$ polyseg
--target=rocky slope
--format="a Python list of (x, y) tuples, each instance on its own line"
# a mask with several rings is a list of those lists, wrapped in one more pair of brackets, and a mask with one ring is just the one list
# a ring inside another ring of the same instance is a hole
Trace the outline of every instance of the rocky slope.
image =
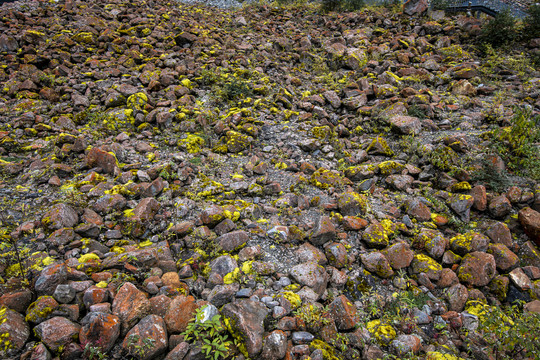
[[(538, 150), (539, 75), (527, 57), (538, 52), (538, 38), (509, 55), (488, 49), (487, 57), (479, 57), (473, 42), (483, 21), (439, 12), (409, 17), (394, 8), (371, 8), (359, 12), (322, 14), (316, 6), (259, 5), (229, 10), (154, 1), (91, 1), (17, 2), (0, 6), (0, 146), (1, 244), (0, 350), (3, 358), (42, 359), (114, 358), (161, 359), (364, 359), (413, 357), (435, 359), (526, 357), (532, 355), (499, 333), (529, 335), (533, 351), (539, 351), (534, 339), (540, 306), (540, 198)], [(520, 299), (524, 303), (512, 313), (489, 326), (499, 308)]]

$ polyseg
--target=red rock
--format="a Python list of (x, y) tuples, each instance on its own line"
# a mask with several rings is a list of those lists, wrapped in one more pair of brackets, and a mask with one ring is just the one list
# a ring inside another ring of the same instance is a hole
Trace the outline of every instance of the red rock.
[(133, 210), (133, 218), (143, 221), (147, 221), (152, 220), (159, 209), (160, 209), (161, 205), (158, 201), (151, 197), (148, 197), (141, 200), (137, 206)]
[(194, 317), (195, 310), (199, 307), (192, 296), (179, 295), (174, 298), (170, 303), (164, 317), (165, 322), (169, 333), (179, 333), (184, 332), (188, 324)]
[(21, 291), (16, 291), (4, 294), (0, 298), (0, 306), (5, 306), (11, 309), (20, 313), (25, 313), (28, 307), (32, 301), (33, 293), (29, 290), (19, 290)]
[(91, 287), (87, 289), (84, 293), (83, 298), (83, 303), (88, 309), (91, 305), (106, 302), (108, 299), (108, 293), (109, 293), (108, 289), (95, 286), (91, 286)]
[(51, 316), (54, 310), (56, 310), (59, 306), (58, 302), (54, 298), (50, 296), (40, 296), (34, 303), (30, 304), (26, 312), (26, 321), (38, 324), (44, 321)]
[(97, 212), (97, 213), (106, 214), (110, 213), (114, 211), (123, 210), (127, 204), (127, 200), (123, 196), (119, 194), (107, 194), (96, 200), (96, 201), (92, 206), (93, 210)]
[(463, 309), (467, 301), (469, 296), (467, 288), (459, 283), (452, 286), (446, 290), (446, 297), (448, 301), (449, 305), (449, 309), (452, 311), (461, 312)]
[(413, 260), (414, 252), (411, 250), (409, 245), (403, 242), (397, 242), (389, 247), (383, 251), (383, 253), (393, 269), (397, 270), (408, 267)]
[(525, 232), (530, 239), (538, 246), (540, 246), (540, 213), (528, 207), (520, 210), (518, 214), (518, 219), (523, 227)]
[(98, 347), (103, 352), (107, 352), (111, 350), (120, 334), (121, 324), (119, 317), (111, 314), (100, 312), (89, 312), (81, 321), (82, 326), (79, 333), (79, 339), (82, 346), (85, 347), (89, 344), (92, 346)]
[(71, 206), (61, 203), (55, 205), (46, 212), (42, 218), (43, 225), (50, 229), (55, 230), (63, 228), (73, 228), (78, 222), (78, 215), (76, 211)]
[(339, 243), (333, 243), (328, 246), (325, 249), (326, 256), (328, 260), (330, 265), (335, 267), (339, 269), (340, 268), (345, 267), (348, 263), (347, 250), (343, 244)]
[(368, 221), (356, 216), (345, 216), (343, 219), (343, 226), (345, 230), (359, 231), (360, 230), (364, 228), (369, 224)]
[(249, 239), (248, 233), (242, 230), (237, 230), (239, 231), (235, 231), (228, 233), (224, 234), (215, 239), (215, 242), (226, 252), (233, 252), (241, 247), (246, 244)]
[(119, 169), (117, 163), (116, 157), (112, 154), (98, 148), (92, 148), (89, 152), (86, 157), (86, 164), (91, 168), (95, 167), (99, 167), (103, 169), (103, 171), (114, 176), (117, 171), (119, 174)]
[(413, 200), (407, 202), (407, 214), (411, 216), (421, 222), (426, 222), (431, 220), (431, 212), (429, 208), (422, 202), (417, 199), (413, 199)]
[(496, 222), (489, 226), (485, 231), (486, 235), (490, 238), (492, 242), (504, 244), (507, 247), (512, 247), (513, 242), (512, 237), (510, 230), (507, 225), (501, 222)]
[(57, 351), (62, 347), (75, 340), (79, 334), (81, 326), (63, 317), (56, 316), (37, 325), (34, 329), (35, 333), (47, 347), (53, 351)]
[(309, 240), (313, 245), (317, 246), (321, 246), (330, 241), (333, 241), (336, 237), (336, 231), (335, 227), (330, 218), (326, 216), (323, 216), (318, 219), (314, 229), (313, 230)]
[(473, 252), (466, 255), (463, 259), (461, 265), (458, 270), (458, 277), (460, 281), (473, 286), (485, 286), (496, 276), (496, 265), (494, 257), (490, 254), (479, 252)]
[(381, 252), (376, 251), (370, 253), (361, 255), (361, 261), (367, 270), (374, 273), (379, 276), (383, 278), (388, 278), (392, 276), (394, 272), (389, 262), (386, 258)]
[(165, 358), (164, 360), (182, 360), (186, 356), (190, 349), (190, 345), (186, 342), (181, 342), (175, 346), (168, 354)]
[[(0, 305), (0, 334), (2, 334), (2, 338), (1, 345), (10, 344), (11, 346), (10, 352), (17, 352), (23, 348), (30, 335), (30, 329), (23, 316), (19, 313)], [(2, 345), (0, 351), (0, 355), (4, 349)]]
[(330, 315), (334, 320), (336, 325), (339, 330), (344, 331), (354, 329), (357, 324), (360, 320), (357, 314), (357, 310), (355, 306), (345, 295), (341, 295), (334, 300), (329, 306), (329, 311)]
[(167, 330), (164, 320), (160, 317), (156, 315), (149, 315), (144, 318), (128, 332), (122, 344), (122, 349), (138, 359), (143, 360), (148, 360), (156, 358), (167, 350), (168, 344)]
[(119, 317), (122, 325), (122, 334), (127, 333), (139, 320), (147, 315), (150, 311), (150, 303), (145, 293), (137, 289), (135, 285), (127, 282), (120, 288), (113, 301), (112, 310), (113, 314)]
[(503, 194), (492, 199), (489, 204), (489, 212), (496, 218), (503, 218), (511, 212), (512, 206), (509, 200)]
[(497, 269), (503, 273), (505, 273), (519, 265), (519, 257), (505, 246), (504, 244), (498, 243), (496, 244), (489, 244), (488, 250), (487, 252), (493, 255), (496, 263)]
[(408, 116), (397, 115), (390, 118), (389, 122), (392, 126), (398, 133), (406, 135), (411, 135), (409, 134), (415, 135), (421, 132), (422, 124), (420, 120), (416, 117)]
[(291, 270), (291, 275), (299, 284), (307, 286), (313, 289), (314, 292), (321, 296), (326, 288), (328, 280), (328, 275), (323, 267), (315, 263), (311, 262), (294, 266)]

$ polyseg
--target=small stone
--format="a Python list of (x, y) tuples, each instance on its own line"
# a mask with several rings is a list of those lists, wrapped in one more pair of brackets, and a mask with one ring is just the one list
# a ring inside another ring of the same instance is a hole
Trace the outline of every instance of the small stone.
[(308, 286), (313, 289), (314, 292), (321, 296), (326, 288), (328, 281), (328, 275), (324, 267), (312, 262), (301, 264), (294, 266), (291, 270), (291, 275), (296, 281), (302, 285)]
[(79, 333), (80, 342), (85, 346), (89, 344), (92, 346), (98, 347), (101, 351), (106, 352), (110, 351), (114, 345), (120, 334), (121, 325), (119, 317), (114, 315), (102, 312), (89, 312), (81, 321), (82, 326)]
[(334, 300), (329, 306), (329, 315), (333, 318), (338, 329), (344, 331), (354, 329), (360, 320), (357, 314), (357, 310), (353, 303), (344, 295), (341, 295)]
[(74, 299), (76, 294), (74, 289), (72, 288), (67, 284), (59, 284), (56, 288), (53, 294), (53, 298), (60, 303), (64, 304), (68, 304), (69, 303)]
[(336, 237), (336, 231), (335, 227), (330, 218), (326, 216), (323, 216), (318, 219), (316, 224), (310, 237), (309, 240), (313, 245), (317, 246), (321, 246), (330, 241), (333, 241)]
[(399, 356), (404, 356), (410, 353), (416, 354), (420, 351), (422, 347), (420, 338), (414, 335), (409, 335), (403, 334), (398, 336), (395, 340), (392, 341), (390, 345), (391, 351), (395, 354)]
[(165, 322), (169, 333), (180, 333), (186, 330), (188, 324), (194, 316), (195, 311), (198, 307), (196, 303), (194, 298), (191, 296), (178, 295), (170, 303), (164, 317)]
[(421, 222), (426, 222), (431, 220), (431, 212), (429, 208), (422, 202), (417, 199), (410, 200), (406, 203), (407, 207), (407, 214), (411, 216)]
[(485, 211), (487, 208), (487, 199), (486, 188), (482, 185), (477, 185), (471, 189), (470, 193), (474, 200), (473, 206), (476, 210), (481, 211)]
[(52, 230), (56, 230), (64, 228), (73, 228), (78, 222), (79, 218), (76, 210), (70, 206), (62, 203), (59, 203), (50, 208), (44, 215), (41, 220), (44, 226)]
[(87, 166), (91, 168), (96, 167), (100, 167), (105, 172), (114, 176), (117, 171), (119, 174), (116, 157), (111, 153), (105, 151), (94, 147), (89, 152), (86, 157)]
[(393, 276), (394, 272), (388, 261), (384, 255), (380, 252), (371, 252), (373, 253), (365, 254), (361, 255), (361, 259), (362, 263), (368, 271), (372, 272), (383, 278), (388, 278)]
[(316, 337), (312, 334), (308, 332), (302, 331), (297, 331), (292, 333), (292, 338), (293, 344), (298, 345), (308, 344), (312, 342), (315, 338)]
[(499, 219), (503, 218), (511, 212), (512, 206), (510, 202), (505, 195), (501, 195), (492, 199), (490, 203), (489, 204), (489, 211), (495, 218)]
[(35, 333), (47, 347), (53, 351), (57, 351), (62, 347), (73, 341), (78, 337), (81, 326), (63, 317), (57, 316), (43, 322), (38, 325), (33, 329)]
[(509, 277), (512, 282), (513, 283), (521, 290), (525, 291), (530, 289), (532, 285), (531, 281), (527, 275), (525, 274), (521, 268), (516, 268), (509, 273)]
[(461, 312), (463, 309), (469, 297), (467, 289), (465, 286), (458, 283), (454, 285), (447, 289), (446, 297), (449, 304), (449, 309), (452, 311)]
[(265, 337), (263, 345), (263, 349), (260, 356), (261, 360), (273, 360), (280, 359), (284, 358), (286, 353), (287, 347), (287, 335), (281, 330), (273, 330), (269, 335)]
[(505, 273), (519, 265), (519, 257), (505, 246), (504, 244), (500, 243), (494, 244), (489, 244), (488, 250), (487, 252), (493, 255), (496, 263), (497, 269), (503, 273)]
[(507, 247), (511, 247), (513, 242), (512, 237), (510, 230), (507, 225), (501, 222), (496, 222), (491, 225), (485, 230), (486, 235), (490, 238), (492, 242), (497, 243), (502, 243)]
[(226, 252), (232, 252), (244, 246), (248, 242), (249, 238), (248, 233), (242, 230), (239, 230), (224, 234), (215, 239), (215, 243), (216, 243)]
[(421, 122), (417, 117), (397, 115), (390, 118), (389, 122), (397, 133), (405, 135), (415, 135), (420, 133), (422, 126)]
[(42, 270), (35, 283), (35, 289), (38, 295), (52, 295), (56, 289), (57, 286), (63, 283), (67, 282), (67, 269), (66, 265), (62, 263), (63, 264), (53, 264), (46, 267)]

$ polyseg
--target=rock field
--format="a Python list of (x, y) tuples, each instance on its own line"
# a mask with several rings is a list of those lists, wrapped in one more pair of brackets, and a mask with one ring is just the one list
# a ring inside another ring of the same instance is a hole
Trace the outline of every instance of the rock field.
[(25, 360), (72, 359), (264, 359), (539, 359), (540, 353), (540, 229), (540, 73), (531, 59), (540, 54), (540, 39), (518, 42), (510, 50), (481, 50), (476, 40), (486, 20), (434, 12), (417, 14), (421, 8), (379, 7), (353, 12), (323, 13), (316, 4), (253, 4), (232, 10), (162, 1), (68, 1), (4, 3), (0, 11), (0, 358)]

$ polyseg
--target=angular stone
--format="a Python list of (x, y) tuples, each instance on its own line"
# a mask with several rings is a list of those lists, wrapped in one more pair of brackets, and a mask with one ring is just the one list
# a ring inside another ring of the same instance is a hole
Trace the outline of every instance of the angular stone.
[(470, 252), (480, 251), (484, 253), (487, 249), (490, 242), (489, 239), (485, 235), (471, 231), (464, 234), (459, 234), (454, 237), (450, 239), (450, 249), (459, 255), (463, 256)]
[(180, 360), (187, 359), (186, 356), (190, 350), (190, 345), (186, 342), (181, 342), (172, 349), (167, 355), (164, 360)]
[(407, 207), (407, 215), (411, 216), (421, 222), (426, 222), (431, 220), (431, 211), (424, 203), (417, 199), (410, 200), (406, 203)]
[(524, 290), (528, 290), (531, 288), (532, 284), (529, 278), (523, 271), (521, 268), (516, 268), (509, 273), (509, 277), (512, 282), (513, 283), (521, 290), (526, 291)]
[(326, 288), (328, 281), (328, 275), (323, 267), (313, 262), (301, 264), (294, 266), (291, 270), (291, 275), (299, 284), (307, 286), (313, 289), (314, 292), (321, 296)]
[(357, 314), (357, 310), (355, 306), (345, 295), (341, 295), (334, 300), (329, 306), (329, 313), (336, 325), (339, 330), (344, 331), (354, 329), (360, 320)]
[(118, 194), (107, 194), (96, 200), (96, 201), (92, 206), (92, 208), (95, 212), (103, 214), (108, 214), (114, 211), (119, 211), (124, 209), (127, 204), (127, 200), (122, 195)]
[(390, 346), (391, 352), (397, 355), (405, 357), (409, 353), (416, 354), (422, 349), (421, 340), (418, 336), (414, 335), (410, 335), (402, 334), (397, 337), (396, 339), (391, 342)]
[(164, 317), (165, 322), (169, 333), (180, 333), (186, 330), (188, 324), (194, 317), (195, 310), (198, 308), (194, 298), (191, 296), (178, 295), (171, 301)]
[(157, 200), (152, 197), (148, 197), (141, 200), (138, 204), (133, 210), (132, 214), (134, 219), (142, 221), (148, 221), (152, 220), (159, 209), (160, 209), (161, 205)]
[(540, 250), (530, 241), (528, 241), (522, 245), (519, 252), (520, 258), (524, 265), (528, 265), (533, 266), (540, 267)]
[(74, 289), (67, 284), (61, 284), (56, 287), (56, 288), (53, 295), (53, 298), (60, 303), (65, 304), (70, 303), (75, 297), (76, 293)]
[(111, 350), (120, 334), (121, 326), (120, 318), (115, 315), (102, 312), (89, 312), (81, 321), (82, 326), (79, 333), (79, 339), (82, 346), (86, 347), (88, 344), (98, 348), (105, 353)]
[(207, 300), (216, 307), (220, 307), (226, 304), (231, 302), (234, 298), (236, 293), (240, 290), (238, 282), (232, 284), (218, 285), (213, 288), (208, 295)]
[(74, 239), (76, 235), (73, 229), (74, 228), (63, 228), (55, 231), (46, 240), (52, 247), (57, 248), (61, 246), (63, 246), (74, 240)]
[(362, 263), (368, 271), (372, 272), (383, 278), (388, 278), (393, 276), (394, 272), (388, 261), (384, 255), (380, 252), (373, 252), (368, 254), (362, 254), (361, 259)]
[(58, 302), (54, 298), (50, 296), (42, 296), (37, 298), (35, 302), (31, 303), (26, 311), (26, 315), (25, 320), (36, 324), (40, 323), (51, 317), (52, 314), (59, 306)]
[(122, 326), (121, 331), (122, 334), (126, 334), (136, 323), (150, 312), (150, 303), (147, 297), (147, 294), (137, 289), (137, 287), (131, 283), (127, 282), (118, 290), (112, 305), (112, 310), (113, 314), (119, 317)]
[(404, 116), (399, 115), (390, 117), (389, 122), (392, 126), (399, 134), (410, 135), (415, 135), (420, 133), (422, 126), (421, 122), (418, 118), (410, 116)]
[(215, 242), (226, 252), (232, 252), (242, 247), (249, 241), (249, 237), (248, 233), (242, 230), (237, 230), (239, 231), (235, 231), (228, 233), (224, 234), (215, 239)]
[(478, 186), (473, 187), (470, 192), (470, 195), (473, 196), (474, 201), (473, 206), (476, 210), (481, 211), (485, 211), (487, 208), (487, 197), (486, 190), (485, 186), (481, 185), (476, 185)]
[(448, 201), (449, 206), (460, 216), (461, 220), (465, 222), (469, 222), (470, 216), (470, 209), (473, 205), (475, 199), (471, 196), (462, 194), (454, 194)]
[(364, 228), (368, 225), (368, 221), (359, 217), (353, 216), (345, 216), (343, 219), (343, 226), (345, 230), (354, 231), (358, 231)]
[[(15, 352), (20, 351), (26, 343), (30, 335), (30, 329), (24, 317), (19, 313), (0, 305), (0, 334), (2, 334), (2, 345), (8, 344), (10, 345), (9, 350)], [(1, 355), (3, 350), (8, 350), (2, 346), (0, 353)]]
[(491, 215), (498, 219), (503, 218), (511, 212), (512, 206), (510, 202), (505, 195), (501, 195), (492, 199), (489, 204), (489, 211)]
[(518, 219), (523, 227), (525, 232), (530, 239), (538, 246), (540, 246), (540, 213), (528, 207), (527, 207), (520, 210), (518, 214)]
[(339, 269), (347, 265), (348, 264), (347, 249), (343, 244), (339, 243), (333, 243), (326, 247), (325, 252), (330, 265), (335, 267)]
[(485, 234), (491, 239), (493, 243), (501, 243), (508, 247), (511, 247), (513, 242), (511, 232), (507, 225), (501, 222), (496, 222), (491, 225), (485, 230)]
[(73, 228), (78, 222), (79, 218), (77, 212), (71, 206), (61, 203), (59, 203), (50, 208), (44, 215), (41, 220), (43, 225), (50, 229), (55, 230), (66, 228)]
[(119, 169), (118, 167), (116, 158), (114, 154), (105, 151), (94, 147), (88, 153), (86, 157), (86, 162), (87, 166), (91, 168), (96, 167), (100, 167), (106, 173), (113, 175), (117, 172), (119, 173)]
[(220, 206), (212, 204), (204, 210), (201, 214), (201, 221), (202, 221), (204, 225), (208, 225), (209, 227), (213, 227), (225, 219), (225, 216), (224, 209)]
[(403, 12), (408, 15), (410, 16), (418, 14), (419, 15), (427, 11), (429, 7), (429, 4), (427, 0), (407, 0), (403, 5)]
[(6, 293), (0, 296), (0, 306), (4, 306), (9, 308), (20, 313), (25, 313), (27, 308), (32, 302), (33, 295), (31, 291), (27, 289), (23, 289), (23, 290)]
[(473, 252), (468, 254), (463, 258), (462, 263), (458, 270), (458, 277), (460, 281), (473, 286), (486, 286), (496, 275), (496, 264), (493, 255), (481, 252)]
[(416, 254), (413, 259), (414, 260), (410, 263), (414, 274), (426, 273), (430, 280), (439, 280), (442, 269), (442, 266), (436, 261), (430, 257), (426, 255), (422, 254)]
[(223, 277), (227, 274), (232, 272), (238, 265), (235, 259), (229, 255), (223, 255), (211, 261), (209, 265), (212, 273), (216, 273)]
[(519, 265), (519, 257), (509, 249), (505, 245), (501, 243), (494, 244), (489, 244), (488, 250), (487, 252), (493, 255), (496, 263), (497, 269), (503, 273), (507, 272)]
[(382, 252), (392, 268), (396, 270), (408, 267), (413, 260), (414, 252), (411, 250), (409, 245), (403, 242), (397, 242), (386, 249)]
[(265, 360), (274, 360), (283, 359), (285, 356), (287, 348), (287, 335), (281, 330), (275, 330), (264, 338), (263, 349), (260, 355), (260, 359)]
[(295, 251), (295, 255), (296, 255), (300, 263), (314, 262), (320, 265), (324, 265), (327, 264), (327, 259), (324, 253), (320, 250), (314, 246), (309, 243), (304, 243)]
[(56, 287), (60, 284), (67, 282), (67, 278), (68, 274), (67, 268), (65, 264), (61, 263), (62, 264), (53, 264), (46, 267), (42, 270), (40, 274), (36, 280), (34, 288), (38, 295), (52, 295), (56, 289)]
[(367, 200), (365, 196), (361, 194), (354, 192), (347, 192), (340, 195), (338, 199), (338, 207), (342, 215), (347, 216), (355, 216), (364, 215), (367, 209)]
[(449, 304), (449, 310), (458, 312), (462, 311), (469, 297), (467, 288), (459, 283), (454, 285), (447, 289), (446, 297)]
[(323, 217), (318, 218), (315, 226), (309, 239), (312, 244), (316, 246), (321, 246), (330, 241), (334, 240), (336, 236), (336, 230), (334, 225), (330, 218), (326, 216), (321, 216)]
[(83, 301), (84, 305), (88, 308), (92, 305), (106, 302), (108, 299), (109, 290), (107, 288), (103, 288), (95, 286), (92, 286), (84, 291), (83, 297)]
[(388, 234), (386, 230), (382, 225), (377, 223), (373, 223), (368, 226), (365, 230), (362, 235), (362, 240), (366, 243), (368, 247), (373, 248), (383, 248), (387, 246), (389, 242)]
[(164, 320), (160, 317), (156, 315), (149, 315), (144, 318), (128, 332), (122, 344), (122, 348), (128, 353), (140, 360), (148, 360), (157, 358), (168, 349), (168, 339), (166, 326)]
[(244, 352), (251, 358), (256, 358), (262, 350), (263, 346), (264, 321), (268, 313), (266, 306), (260, 302), (249, 300), (240, 300), (234, 303), (230, 303), (225, 305), (222, 310), (222, 314), (225, 325), (232, 334), (237, 334), (242, 345), (240, 348)]
[(38, 325), (34, 328), (34, 332), (49, 349), (56, 352), (62, 347), (73, 341), (78, 337), (81, 326), (63, 317), (57, 316), (43, 322)]
[(414, 180), (413, 176), (407, 175), (389, 175), (385, 180), (385, 182), (393, 188), (399, 191), (406, 191), (411, 187)]

